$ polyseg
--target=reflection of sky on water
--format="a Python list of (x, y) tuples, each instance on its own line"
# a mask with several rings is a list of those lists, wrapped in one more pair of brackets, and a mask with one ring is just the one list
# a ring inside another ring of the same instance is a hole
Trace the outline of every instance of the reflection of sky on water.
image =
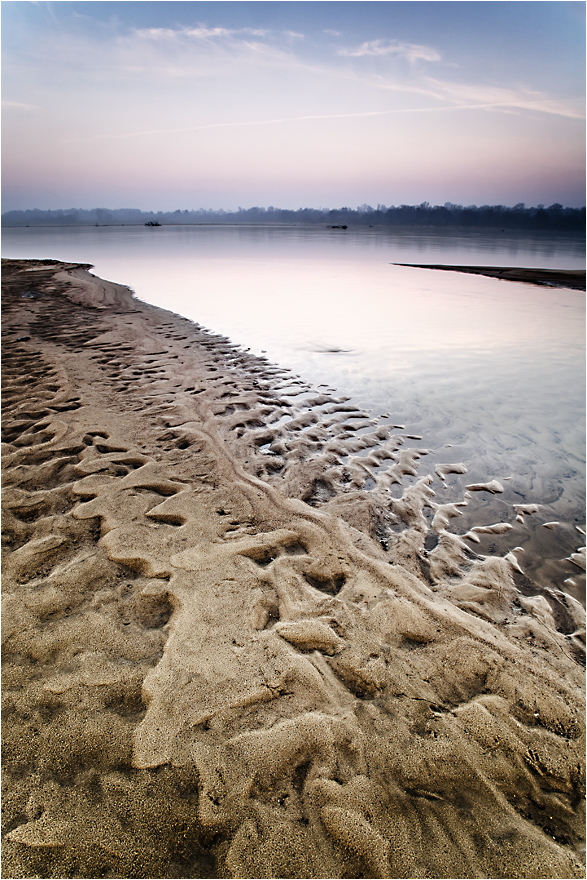
[[(482, 351), (518, 345), (527, 348), (552, 343), (553, 331), (568, 344), (582, 344), (581, 329), (577, 324), (576, 308), (581, 306), (582, 293), (538, 288), (475, 276), (399, 267), (384, 263), (347, 262), (340, 268), (312, 260), (248, 263), (238, 262), (234, 265), (209, 260), (199, 267), (196, 281), (191, 271), (185, 276), (177, 272), (173, 278), (175, 308), (204, 323), (211, 320), (213, 329), (219, 329), (213, 297), (221, 295), (227, 311), (221, 320), (238, 329), (240, 338), (250, 343), (269, 334), (279, 347), (314, 349), (320, 347), (350, 349), (358, 353), (387, 346), (395, 352), (420, 352), (424, 350), (469, 350)], [(157, 293), (158, 304), (164, 304), (166, 294)], [(142, 295), (143, 283), (136, 286)]]
[[(541, 521), (560, 519), (570, 525), (559, 541), (549, 533), (549, 551), (559, 558), (577, 547), (573, 521), (584, 517), (584, 294), (469, 275), (394, 266), (393, 262), (441, 262), (451, 264), (511, 265), (571, 268), (584, 266), (584, 249), (580, 242), (503, 237), (390, 234), (369, 230), (348, 234), (336, 230), (188, 227), (4, 230), (4, 251), (7, 256), (48, 257), (94, 263), (98, 275), (130, 285), (142, 299), (181, 314), (295, 371), (314, 385), (326, 384), (377, 414), (391, 412), (391, 418), (423, 438), (422, 444), (434, 451), (423, 463), (424, 474), (439, 461), (465, 461), (469, 470), (465, 482), (502, 478), (506, 492), (498, 499), (471, 502), (471, 509), (486, 510), (487, 522), (506, 513), (499, 505), (536, 501), (547, 504)], [(530, 552), (547, 545), (534, 523), (515, 539)]]

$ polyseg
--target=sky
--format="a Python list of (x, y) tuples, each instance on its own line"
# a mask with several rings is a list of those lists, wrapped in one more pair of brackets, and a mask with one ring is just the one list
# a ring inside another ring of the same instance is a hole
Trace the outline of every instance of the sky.
[(363, 2), (280, 2), (140, 2), (37, 2), (2, 0), (2, 210), (108, 207), (148, 210), (235, 209), (241, 207), (321, 208), (411, 204), (519, 204), (585, 205), (585, 3), (554, 0)]

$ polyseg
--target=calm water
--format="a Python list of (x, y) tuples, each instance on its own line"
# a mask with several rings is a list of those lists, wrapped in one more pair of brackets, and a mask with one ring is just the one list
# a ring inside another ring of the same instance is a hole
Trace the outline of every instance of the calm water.
[[(561, 560), (584, 542), (574, 527), (584, 524), (584, 452), (585, 352), (584, 293), (457, 274), (395, 266), (394, 262), (409, 262), (567, 268), (585, 268), (585, 243), (576, 240), (516, 235), (400, 233), (375, 229), (335, 230), (311, 228), (189, 227), (131, 227), (4, 229), (2, 256), (48, 258), (93, 263), (97, 275), (131, 286), (139, 298), (181, 314), (294, 371), (313, 385), (325, 385), (353, 398), (354, 402), (420, 435), (432, 454), (422, 459), (421, 475), (431, 472), (437, 462), (464, 462), (469, 469), (465, 478), (449, 477), (449, 490), (438, 489), (439, 502), (461, 498), (465, 483), (498, 479), (506, 490), (501, 496), (474, 495), (462, 519), (452, 521), (452, 530), (465, 531), (468, 525), (513, 520), (512, 504), (537, 502), (544, 507), (506, 535), (496, 549), (521, 545), (525, 552), (517, 555), (528, 574), (578, 595), (582, 588), (579, 568)], [(557, 530), (545, 529), (542, 522), (560, 521)], [(577, 583), (562, 586), (569, 576)]]

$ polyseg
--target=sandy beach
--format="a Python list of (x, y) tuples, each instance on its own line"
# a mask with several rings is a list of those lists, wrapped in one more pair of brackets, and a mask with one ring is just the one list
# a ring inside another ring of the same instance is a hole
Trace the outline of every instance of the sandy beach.
[[(2, 339), (3, 461), (3, 877), (234, 878), (483, 877), (584, 878), (584, 670), (585, 612), (578, 601), (558, 591), (538, 591), (520, 569), (514, 551), (502, 558), (476, 552), (482, 533), (499, 535), (510, 526), (500, 522), (459, 534), (458, 518), (466, 497), (440, 503), (436, 494), (448, 473), (465, 473), (467, 463), (441, 465), (419, 477), (426, 441), (377, 422), (343, 398), (313, 390), (291, 374), (172, 312), (141, 303), (124, 287), (91, 275), (89, 266), (46, 260), (3, 260)], [(488, 473), (486, 483), (469, 485), (468, 492), (500, 492), (499, 483)], [(578, 534), (576, 565), (585, 564)], [(404, 477), (416, 477), (395, 497)]]

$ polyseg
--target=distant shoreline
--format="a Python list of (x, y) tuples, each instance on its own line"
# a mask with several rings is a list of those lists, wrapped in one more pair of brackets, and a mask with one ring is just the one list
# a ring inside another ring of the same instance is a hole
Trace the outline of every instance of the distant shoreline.
[(226, 210), (203, 209), (164, 211), (143, 211), (137, 208), (107, 208), (29, 209), (4, 211), (1, 218), (4, 226), (59, 225), (117, 225), (155, 223), (166, 225), (234, 223), (240, 224), (265, 225), (299, 224), (345, 228), (383, 226), (393, 228), (415, 227), (421, 229), (429, 227), (445, 230), (467, 229), (490, 230), (497, 232), (526, 231), (558, 233), (565, 232), (585, 234), (585, 207), (568, 207), (555, 203), (546, 208), (542, 205), (527, 207), (522, 204), (509, 207), (503, 205), (465, 206), (449, 203), (433, 206), (425, 202), (419, 205), (386, 206), (381, 204), (374, 208), (368, 205), (358, 207), (316, 208), (302, 207), (295, 209), (272, 207), (255, 207)]
[(394, 265), (417, 268), (440, 270), (482, 275), (505, 280), (529, 283), (542, 286), (559, 287), (584, 291), (586, 287), (586, 270), (573, 270), (507, 267), (463, 266), (436, 264), (430, 264), (394, 263)]

